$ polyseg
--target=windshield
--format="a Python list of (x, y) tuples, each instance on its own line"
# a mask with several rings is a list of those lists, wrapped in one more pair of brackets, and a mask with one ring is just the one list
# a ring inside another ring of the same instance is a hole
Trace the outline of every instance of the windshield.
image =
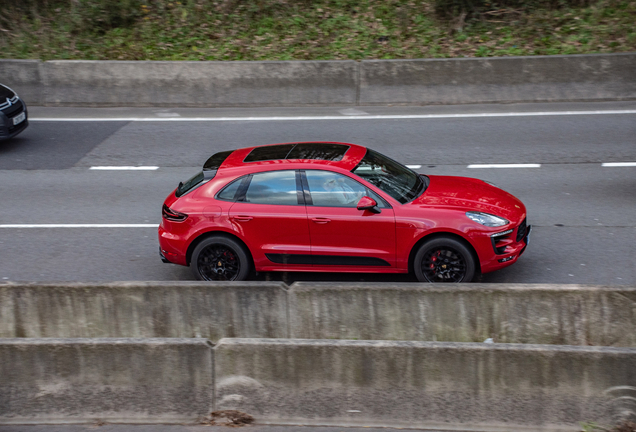
[(411, 201), (422, 193), (425, 188), (425, 184), (422, 178), (418, 174), (387, 157), (370, 149), (368, 149), (366, 154), (359, 164), (352, 171), (352, 172), (385, 192), (398, 201), (403, 204)]

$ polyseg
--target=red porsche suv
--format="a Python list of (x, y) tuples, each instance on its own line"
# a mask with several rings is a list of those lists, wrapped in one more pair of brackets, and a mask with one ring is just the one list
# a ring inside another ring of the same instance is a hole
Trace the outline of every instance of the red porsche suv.
[(487, 273), (510, 265), (517, 261), (527, 246), (531, 227), (526, 222), (526, 209), (522, 202), (510, 194), (481, 180), (462, 177), (420, 175), (376, 151), (358, 145), (332, 142), (312, 142), (268, 145), (218, 153), (209, 158), (201, 171), (179, 186), (165, 199), (159, 231), (160, 254), (163, 261), (191, 267), (195, 276), (201, 280), (244, 280), (254, 271), (362, 272), (389, 273), (414, 273), (418, 280), (432, 282), (470, 282), (477, 273)]

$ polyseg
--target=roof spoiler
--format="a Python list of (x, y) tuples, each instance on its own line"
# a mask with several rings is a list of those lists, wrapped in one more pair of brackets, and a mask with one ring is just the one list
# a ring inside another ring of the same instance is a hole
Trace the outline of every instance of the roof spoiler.
[(218, 169), (231, 153), (233, 153), (233, 149), (229, 151), (225, 151), (217, 153), (213, 155), (207, 160), (203, 166), (203, 171), (205, 176), (207, 171), (214, 171), (214, 174), (212, 174), (212, 178)]

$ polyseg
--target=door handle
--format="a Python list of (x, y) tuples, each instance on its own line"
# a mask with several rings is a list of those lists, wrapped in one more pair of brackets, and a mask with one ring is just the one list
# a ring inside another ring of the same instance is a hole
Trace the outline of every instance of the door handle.
[(238, 215), (240, 216), (235, 216), (231, 218), (239, 222), (245, 222), (249, 221), (253, 219), (254, 218), (250, 216)]
[(330, 222), (331, 220), (327, 218), (322, 218), (318, 217), (320, 218), (312, 218), (312, 221), (319, 224), (325, 224)]

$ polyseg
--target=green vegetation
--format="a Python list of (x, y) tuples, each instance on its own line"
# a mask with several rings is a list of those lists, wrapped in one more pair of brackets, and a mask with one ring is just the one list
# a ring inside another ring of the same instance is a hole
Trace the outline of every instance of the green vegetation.
[(594, 422), (586, 422), (580, 423), (582, 432), (636, 432), (636, 423), (628, 420), (625, 420), (613, 427), (602, 426)]
[(636, 51), (636, 1), (622, 0), (505, 0), (243, 0), (19, 0), (0, 0), (0, 54), (1, 58), (152, 60), (291, 60), (437, 58), (598, 53)]

